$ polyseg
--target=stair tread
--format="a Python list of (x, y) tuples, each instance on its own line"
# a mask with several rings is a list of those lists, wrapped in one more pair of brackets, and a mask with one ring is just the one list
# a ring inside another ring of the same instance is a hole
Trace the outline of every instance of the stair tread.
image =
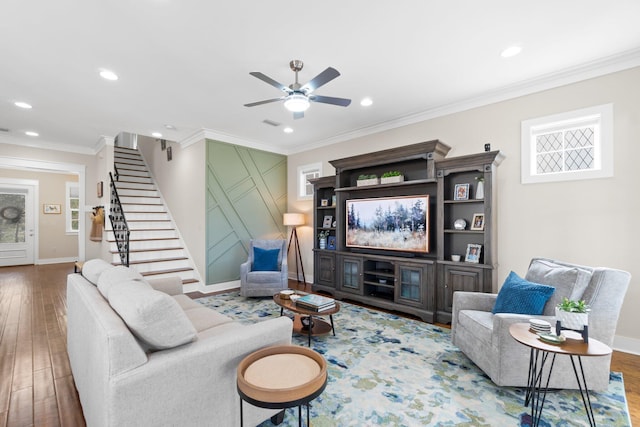
[(161, 274), (174, 273), (189, 271), (193, 271), (193, 268), (189, 267), (185, 267), (183, 268), (179, 268), (162, 270), (158, 270), (146, 272), (139, 273), (143, 276), (157, 275)]
[[(135, 253), (152, 252), (161, 251), (178, 250), (182, 250), (185, 248), (183, 247), (164, 247), (160, 248), (156, 248), (138, 249), (134, 249), (136, 250), (129, 249), (129, 253)], [(116, 250), (111, 250), (110, 253), (114, 254), (118, 254), (120, 252)]]
[[(166, 238), (161, 237), (158, 237), (154, 238), (134, 239), (129, 239), (129, 242), (137, 242), (150, 241), (171, 240), (179, 240), (178, 237), (164, 237)], [(115, 243), (117, 241), (114, 239), (106, 239), (106, 241), (111, 243)]]
[[(176, 261), (186, 260), (189, 258), (185, 257), (175, 257), (171, 258), (160, 258), (156, 259), (148, 260), (129, 261), (129, 264), (132, 265), (144, 264), (155, 263), (163, 262)], [(118, 265), (121, 263), (111, 263), (114, 265)]]

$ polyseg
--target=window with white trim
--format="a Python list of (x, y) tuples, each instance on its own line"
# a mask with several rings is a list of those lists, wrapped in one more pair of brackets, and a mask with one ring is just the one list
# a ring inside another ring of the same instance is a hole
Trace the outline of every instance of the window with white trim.
[(310, 179), (319, 178), (321, 174), (322, 163), (315, 163), (313, 164), (304, 165), (298, 167), (298, 199), (313, 199), (313, 186), (307, 181)]
[(79, 216), (80, 212), (79, 207), (79, 186), (77, 182), (66, 182), (66, 207), (65, 211), (66, 219), (66, 233), (78, 233), (79, 229)]
[(522, 153), (521, 164), (521, 183), (537, 183), (600, 178), (613, 176), (613, 104), (606, 104), (598, 106), (522, 121), (521, 140)]

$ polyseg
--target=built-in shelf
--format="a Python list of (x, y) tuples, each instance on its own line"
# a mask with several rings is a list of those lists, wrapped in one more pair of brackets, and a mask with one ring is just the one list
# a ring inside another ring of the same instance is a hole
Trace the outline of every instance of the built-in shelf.
[(367, 186), (356, 186), (336, 188), (335, 191), (338, 192), (351, 191), (358, 190), (379, 189), (399, 187), (408, 187), (412, 186), (436, 183), (438, 181), (434, 178), (432, 179), (423, 179), (406, 181), (395, 183), (383, 184), (379, 184)]

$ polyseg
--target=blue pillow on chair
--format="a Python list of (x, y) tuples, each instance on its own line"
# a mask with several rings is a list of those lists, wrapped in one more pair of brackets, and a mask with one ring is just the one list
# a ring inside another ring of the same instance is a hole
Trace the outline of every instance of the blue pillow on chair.
[(279, 271), (278, 258), (280, 250), (279, 248), (273, 249), (265, 249), (254, 247), (253, 250), (253, 266), (252, 271)]
[(508, 313), (534, 315), (542, 315), (545, 305), (555, 290), (555, 287), (535, 283), (524, 280), (512, 271), (505, 281), (497, 296), (495, 305), (492, 311), (493, 314), (500, 313)]

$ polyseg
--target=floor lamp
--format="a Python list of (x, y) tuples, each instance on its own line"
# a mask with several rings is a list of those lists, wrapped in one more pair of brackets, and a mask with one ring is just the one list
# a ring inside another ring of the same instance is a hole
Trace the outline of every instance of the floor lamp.
[(302, 270), (303, 284), (307, 285), (301, 256), (300, 248), (298, 240), (297, 231), (297, 226), (305, 224), (305, 215), (301, 213), (284, 213), (283, 218), (283, 225), (293, 227), (287, 249), (287, 255), (290, 251), (292, 242), (294, 242), (294, 248), (296, 260), (296, 279), (300, 284), (298, 269), (298, 262), (300, 265), (300, 269)]

